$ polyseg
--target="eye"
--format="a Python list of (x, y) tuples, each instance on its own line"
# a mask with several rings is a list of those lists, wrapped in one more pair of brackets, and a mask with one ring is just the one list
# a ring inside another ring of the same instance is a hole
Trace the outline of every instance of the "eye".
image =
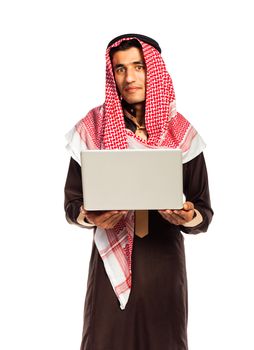
[(141, 71), (145, 69), (145, 66), (143, 65), (138, 65), (135, 67), (137, 71)]
[(125, 72), (125, 68), (123, 67), (120, 67), (116, 68), (115, 72), (118, 74), (124, 73)]

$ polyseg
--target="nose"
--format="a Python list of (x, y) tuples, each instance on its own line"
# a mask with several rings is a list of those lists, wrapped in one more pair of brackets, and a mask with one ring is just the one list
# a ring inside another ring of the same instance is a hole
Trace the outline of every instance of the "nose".
[(131, 83), (135, 81), (136, 80), (135, 77), (135, 71), (132, 69), (130, 68), (126, 70), (126, 74), (125, 78), (127, 83)]

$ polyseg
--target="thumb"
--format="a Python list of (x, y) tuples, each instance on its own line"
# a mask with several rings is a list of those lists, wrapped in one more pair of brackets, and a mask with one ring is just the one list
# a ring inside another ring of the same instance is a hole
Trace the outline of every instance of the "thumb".
[(183, 209), (187, 211), (189, 210), (193, 210), (194, 208), (194, 204), (191, 202), (185, 202), (183, 206)]

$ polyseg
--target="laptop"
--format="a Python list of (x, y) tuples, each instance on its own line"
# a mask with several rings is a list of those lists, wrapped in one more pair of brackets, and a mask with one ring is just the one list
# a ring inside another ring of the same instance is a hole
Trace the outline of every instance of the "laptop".
[(86, 210), (132, 210), (179, 209), (183, 207), (182, 151), (177, 149), (126, 149), (124, 150), (87, 150), (81, 152), (81, 165), (84, 206)]

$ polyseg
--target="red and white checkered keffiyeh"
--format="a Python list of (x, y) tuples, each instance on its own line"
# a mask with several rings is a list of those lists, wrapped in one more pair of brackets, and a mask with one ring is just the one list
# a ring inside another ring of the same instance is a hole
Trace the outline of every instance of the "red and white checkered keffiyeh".
[[(68, 142), (67, 147), (71, 152), (72, 157), (80, 163), (80, 151), (87, 149), (115, 149), (138, 148), (180, 148), (183, 153), (183, 162), (187, 162), (201, 153), (205, 145), (198, 133), (182, 115), (176, 111), (174, 90), (171, 78), (166, 69), (165, 64), (159, 52), (152, 46), (136, 38), (142, 46), (143, 54), (146, 66), (146, 90), (145, 123), (149, 139), (146, 141), (136, 135), (125, 127), (123, 111), (120, 99), (118, 95), (109, 54), (110, 48), (119, 45), (122, 40), (129, 40), (133, 38), (122, 38), (106, 50), (106, 96), (104, 104), (91, 110), (67, 135)], [(119, 222), (114, 229), (105, 230), (100, 228), (96, 228), (94, 240), (115, 293), (119, 300), (121, 309), (125, 309), (131, 289), (131, 262), (134, 232), (134, 211), (129, 211), (126, 217)]]

